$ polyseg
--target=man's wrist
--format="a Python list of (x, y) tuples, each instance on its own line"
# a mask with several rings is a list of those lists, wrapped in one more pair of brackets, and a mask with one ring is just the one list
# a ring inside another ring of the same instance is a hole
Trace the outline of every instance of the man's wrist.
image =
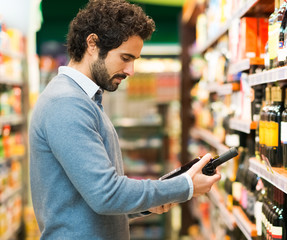
[(190, 200), (192, 198), (193, 194), (193, 190), (194, 190), (193, 186), (193, 182), (190, 176), (189, 176), (186, 172), (182, 174), (186, 177), (186, 178), (188, 182), (189, 186), (189, 193), (188, 200)]

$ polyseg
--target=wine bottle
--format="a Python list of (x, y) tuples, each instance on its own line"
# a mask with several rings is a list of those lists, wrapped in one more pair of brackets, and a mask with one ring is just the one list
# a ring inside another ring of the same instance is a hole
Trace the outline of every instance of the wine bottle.
[(271, 87), (269, 86), (268, 85), (265, 89), (265, 102), (263, 103), (263, 107), (260, 114), (259, 127), (259, 147), (260, 159), (264, 159), (266, 155), (266, 136), (268, 120), (268, 112), (271, 105)]
[[(214, 175), (216, 171), (215, 171), (218, 166), (238, 155), (238, 150), (234, 147), (218, 156), (217, 154), (215, 157), (211, 158), (209, 162), (202, 168), (202, 173), (206, 175), (210, 176)], [(178, 176), (187, 171), (203, 157), (197, 157), (186, 164), (166, 174), (159, 178), (159, 180), (163, 180), (172, 178)], [(152, 212), (148, 211), (145, 211), (141, 213), (144, 214), (149, 214)]]
[(282, 92), (281, 88), (282, 87), (278, 86), (274, 88), (273, 105), (273, 109), (270, 114), (270, 119), (271, 135), (269, 136), (271, 140), (271, 146), (269, 154), (270, 158), (270, 162), (273, 168), (274, 167), (281, 167), (283, 164), (283, 162), (281, 144), (281, 115), (283, 111)]
[(285, 99), (284, 103), (285, 109), (282, 113), (281, 130), (281, 143), (283, 159), (283, 166), (287, 171), (287, 87), (285, 90)]
[[(215, 174), (215, 171), (217, 167), (225, 162), (238, 155), (237, 149), (233, 147), (224, 153), (218, 156), (218, 155), (212, 158), (202, 169), (202, 173), (206, 175), (211, 176)], [(169, 179), (179, 175), (187, 171), (188, 170), (196, 163), (201, 159), (201, 157), (197, 157), (186, 164), (164, 175), (160, 178), (160, 180)]]

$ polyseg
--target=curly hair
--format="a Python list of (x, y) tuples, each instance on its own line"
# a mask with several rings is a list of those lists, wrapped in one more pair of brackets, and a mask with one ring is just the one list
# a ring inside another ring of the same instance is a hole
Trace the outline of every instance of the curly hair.
[(134, 4), (129, 3), (124, 0), (90, 0), (84, 8), (80, 9), (76, 17), (71, 21), (67, 38), (67, 49), (71, 59), (78, 62), (81, 61), (87, 48), (86, 38), (92, 33), (95, 33), (98, 37), (96, 41), (97, 46), (99, 49), (99, 56), (105, 58), (109, 51), (118, 47), (130, 37), (135, 35), (140, 37), (144, 40), (150, 39), (151, 35), (155, 30), (155, 24), (153, 20), (145, 14), (141, 7)]

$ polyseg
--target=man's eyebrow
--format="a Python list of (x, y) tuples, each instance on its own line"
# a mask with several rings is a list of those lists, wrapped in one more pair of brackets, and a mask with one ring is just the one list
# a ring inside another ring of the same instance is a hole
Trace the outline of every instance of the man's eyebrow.
[(134, 55), (127, 53), (123, 53), (123, 55), (127, 56), (133, 59), (138, 59), (142, 56), (136, 57)]

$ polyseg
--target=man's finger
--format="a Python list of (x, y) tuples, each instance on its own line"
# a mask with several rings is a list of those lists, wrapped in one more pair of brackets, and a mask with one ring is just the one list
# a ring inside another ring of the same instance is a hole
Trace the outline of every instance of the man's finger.
[(197, 163), (193, 165), (193, 168), (196, 172), (201, 170), (210, 160), (212, 157), (213, 156), (209, 153), (208, 153), (202, 157)]

